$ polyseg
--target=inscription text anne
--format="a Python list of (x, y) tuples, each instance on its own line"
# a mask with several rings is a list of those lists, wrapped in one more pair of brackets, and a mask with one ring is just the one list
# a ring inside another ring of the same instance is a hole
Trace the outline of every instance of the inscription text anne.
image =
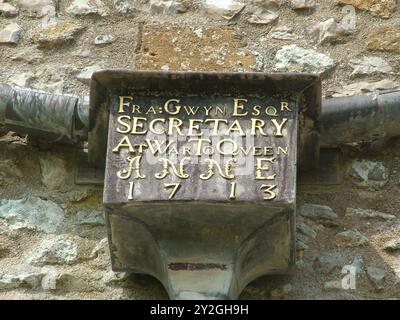
[[(274, 105), (250, 104), (248, 99), (242, 98), (231, 98), (227, 103), (204, 105), (188, 105), (184, 103), (184, 99), (176, 98), (167, 99), (159, 105), (145, 105), (136, 103), (133, 96), (120, 96), (116, 118), (117, 125), (114, 130), (121, 135), (116, 145), (111, 150), (119, 155), (122, 149), (127, 149), (131, 155), (127, 158), (127, 166), (118, 171), (117, 175), (119, 179), (128, 180), (128, 200), (134, 200), (134, 179), (152, 179), (161, 180), (170, 175), (176, 177), (177, 183), (164, 183), (164, 189), (169, 191), (168, 200), (173, 199), (179, 191), (181, 187), (180, 179), (188, 179), (192, 174), (187, 170), (191, 157), (204, 155), (209, 156), (216, 154), (232, 157), (223, 163), (219, 163), (211, 158), (202, 160), (207, 166), (207, 170), (198, 176), (199, 181), (206, 181), (217, 175), (231, 182), (226, 196), (228, 200), (235, 200), (238, 187), (235, 178), (235, 164), (237, 155), (254, 158), (254, 170), (253, 179), (262, 182), (258, 188), (265, 201), (275, 200), (279, 191), (279, 187), (276, 183), (276, 175), (273, 171), (273, 167), (277, 162), (278, 157), (287, 157), (289, 153), (289, 147), (283, 143), (272, 146), (259, 145), (243, 146), (237, 143), (231, 136), (245, 137), (249, 135), (258, 139), (265, 137), (270, 137), (274, 139), (283, 139), (288, 133), (289, 115), (294, 112), (288, 101), (280, 101)], [(159, 157), (160, 169), (153, 177), (147, 175), (142, 169), (143, 155), (147, 152)], [(162, 137), (177, 136), (186, 137), (188, 144), (183, 146), (178, 146), (176, 139), (161, 139), (148, 138), (148, 135)], [(176, 154), (179, 160), (174, 164), (168, 157)], [(137, 139), (131, 138), (143, 136), (139, 144)], [(219, 141), (215, 142), (215, 137), (219, 137)]]

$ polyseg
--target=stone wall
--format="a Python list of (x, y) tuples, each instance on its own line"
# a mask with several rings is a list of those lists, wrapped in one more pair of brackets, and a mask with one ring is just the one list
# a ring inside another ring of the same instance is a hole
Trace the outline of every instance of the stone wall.
[[(324, 97), (339, 96), (384, 89), (399, 89), (400, 69), (400, 12), (395, 0), (318, 0), (232, 1), (62, 0), (0, 0), (0, 82), (64, 93), (88, 94), (90, 77), (93, 71), (103, 68), (118, 68), (172, 70), (317, 72), (322, 75)], [(76, 174), (80, 164), (76, 148), (37, 141), (0, 129), (0, 299), (151, 299), (168, 297), (161, 285), (150, 277), (111, 272), (102, 208), (102, 185), (76, 185)], [(396, 139), (367, 146), (354, 145), (341, 149), (340, 172), (343, 177), (338, 185), (300, 185), (298, 192), (298, 266), (288, 275), (261, 278), (248, 286), (241, 296), (245, 299), (287, 298), (291, 299), (334, 298), (355, 299), (400, 297), (400, 197), (400, 141)], [(343, 266), (354, 266), (356, 271), (356, 288), (345, 290), (342, 285)], [(345, 5), (355, 5), (355, 11)]]

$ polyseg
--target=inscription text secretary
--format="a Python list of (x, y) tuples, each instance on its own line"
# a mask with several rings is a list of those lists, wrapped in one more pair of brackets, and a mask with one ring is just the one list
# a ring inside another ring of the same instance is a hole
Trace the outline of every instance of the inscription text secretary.
[[(123, 113), (127, 112), (126, 107), (130, 107), (130, 110), (133, 115), (121, 115), (117, 117), (118, 126), (116, 131), (123, 134), (132, 134), (143, 135), (149, 132), (156, 134), (180, 135), (193, 136), (202, 136), (201, 127), (207, 127), (208, 131), (213, 135), (222, 135), (239, 134), (241, 137), (246, 135), (245, 131), (239, 119), (231, 121), (219, 118), (197, 119), (188, 119), (187, 125), (179, 118), (171, 117), (167, 119), (163, 118), (155, 118), (150, 120), (146, 117), (136, 115), (146, 115), (157, 114), (157, 109), (159, 109), (159, 113), (165, 113), (169, 115), (176, 115), (182, 112), (194, 116), (202, 111), (205, 116), (211, 116), (212, 108), (214, 108), (214, 117), (218, 114), (226, 115), (226, 107), (208, 106), (183, 106), (179, 105), (180, 99), (170, 99), (165, 102), (163, 108), (151, 106), (146, 108), (146, 112), (142, 106), (131, 103), (133, 98), (129, 96), (121, 96), (118, 113)], [(263, 107), (259, 105), (253, 105), (248, 111), (245, 105), (246, 99), (240, 99), (234, 98), (231, 117), (243, 117), (249, 115), (253, 117), (250, 120), (250, 135), (272, 135), (278, 137), (282, 137), (284, 128), (287, 123), (288, 119), (284, 117), (280, 119), (276, 118), (282, 111), (292, 111), (289, 107), (286, 101), (281, 102), (279, 108), (272, 106)], [(257, 118), (265, 114), (271, 119), (263, 119)], [(183, 133), (183, 127), (187, 127), (187, 132)], [(260, 110), (264, 110), (263, 114)]]

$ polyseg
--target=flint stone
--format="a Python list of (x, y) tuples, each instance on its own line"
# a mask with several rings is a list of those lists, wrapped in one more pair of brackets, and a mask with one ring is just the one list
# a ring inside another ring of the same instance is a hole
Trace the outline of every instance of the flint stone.
[(233, 0), (222, 1), (216, 0), (205, 0), (203, 6), (203, 10), (204, 8), (205, 12), (211, 14), (221, 16), (225, 19), (229, 20), (235, 17), (238, 13), (242, 11), (245, 6), (245, 3), (241, 1)]
[(75, 263), (78, 259), (78, 248), (76, 243), (68, 239), (63, 236), (59, 236), (54, 239), (45, 239), (32, 253), (28, 260), (30, 264), (38, 266), (60, 264), (71, 264)]
[(119, 272), (107, 271), (109, 272), (105, 272), (102, 277), (102, 282), (106, 285), (110, 286), (114, 285), (118, 285), (125, 281), (127, 279), (128, 275), (128, 273), (124, 272)]
[(50, 268), (46, 267), (41, 270), (45, 270), (45, 273), (42, 279), (41, 284), (42, 289), (46, 291), (55, 290), (57, 289), (57, 279), (59, 275), (59, 274), (54, 268)]
[(277, 26), (272, 29), (271, 32), (282, 32), (293, 33), (294, 29), (293, 28), (286, 25), (281, 25), (283, 26)]
[(252, 10), (252, 15), (249, 17), (248, 22), (254, 24), (260, 24), (264, 25), (269, 24), (275, 21), (279, 16), (279, 9), (280, 3), (276, 1), (260, 1), (254, 5), (250, 7), (251, 12)]
[(308, 250), (309, 248), (309, 246), (303, 241), (297, 238), (296, 239), (296, 249), (297, 251), (301, 251)]
[(316, 4), (315, 0), (291, 0), (291, 7), (296, 10), (313, 9), (315, 8)]
[(352, 19), (356, 19), (355, 18), (354, 14), (348, 13), (346, 14), (348, 15), (345, 14), (341, 21), (336, 25), (336, 34), (345, 36), (349, 35), (354, 34), (357, 30), (356, 22)]
[(58, 291), (78, 292), (93, 291), (93, 289), (86, 281), (81, 278), (83, 277), (78, 277), (69, 273), (65, 273), (52, 270), (43, 277), (41, 285), (43, 290), (49, 291), (60, 290)]
[(263, 55), (255, 51), (253, 51), (252, 54), (253, 54), (255, 58), (255, 62), (251, 67), (251, 69), (257, 72), (260, 72), (264, 70), (264, 59)]
[(43, 275), (42, 273), (24, 273), (26, 272), (19, 274), (18, 277), (20, 281), (20, 286), (27, 286), (31, 288), (37, 288), (40, 286)]
[(356, 59), (350, 60), (350, 65), (353, 69), (351, 76), (365, 75), (382, 74), (386, 74), (392, 72), (392, 67), (383, 59), (379, 57), (364, 57), (361, 59)]
[(96, 258), (100, 255), (107, 255), (109, 254), (108, 239), (109, 238), (103, 238), (103, 239), (99, 241), (97, 245), (95, 246), (90, 255), (90, 258)]
[(66, 171), (65, 167), (66, 165), (65, 160), (61, 158), (50, 153), (45, 153), (40, 155), (39, 160), (40, 164), (41, 172), (42, 183), (47, 187), (53, 190), (59, 189), (63, 184), (66, 175)]
[(18, 288), (20, 284), (20, 281), (18, 277), (14, 275), (11, 275), (7, 274), (0, 277), (0, 290), (8, 290)]
[(332, 18), (322, 22), (320, 22), (312, 26), (308, 29), (308, 33), (320, 44), (328, 43), (333, 41), (337, 39), (338, 35), (338, 25), (335, 20)]
[(4, 3), (0, 2), (0, 14), (2, 14), (6, 17), (13, 17), (18, 15), (19, 11), (16, 7), (8, 3)]
[(86, 49), (82, 48), (78, 50), (74, 53), (73, 52), (73, 56), (78, 57), (82, 57), (86, 58), (91, 56), (91, 53), (89, 49)]
[(287, 26), (279, 26), (281, 27), (276, 27), (271, 30), (271, 34), (270, 37), (277, 40), (295, 40), (301, 38), (300, 36), (293, 34), (293, 29)]
[(134, 11), (134, 7), (129, 0), (114, 0), (114, 5), (119, 14), (126, 14), (130, 13)]
[(396, 218), (396, 216), (389, 214), (369, 209), (352, 208), (348, 208), (346, 209), (346, 213), (345, 215), (349, 217), (361, 218), (372, 219), (376, 218), (386, 220), (391, 220)]
[(34, 78), (34, 74), (31, 72), (25, 72), (23, 73), (19, 73), (15, 74), (8, 79), (9, 82), (15, 85), (22, 87), (30, 87)]
[(94, 210), (90, 212), (89, 213), (81, 211), (77, 213), (75, 218), (76, 224), (82, 225), (101, 226), (105, 225), (105, 222), (102, 211)]
[(347, 85), (342, 88), (336, 88), (331, 91), (336, 92), (331, 96), (334, 97), (348, 96), (355, 95), (365, 93), (378, 91), (383, 90), (397, 89), (400, 88), (400, 83), (393, 81), (389, 79), (385, 79), (375, 82), (360, 82), (354, 83)]
[(61, 207), (51, 201), (42, 199), (35, 197), (29, 197), (18, 200), (0, 200), (0, 217), (5, 219), (11, 229), (16, 229), (27, 228), (45, 232), (46, 233), (54, 233), (58, 231), (64, 222), (64, 213)]
[(299, 222), (297, 222), (296, 227), (297, 231), (311, 238), (315, 239), (317, 235), (317, 233), (313, 227), (301, 221)]
[(362, 256), (360, 255), (356, 255), (351, 265), (356, 268), (356, 273), (358, 274), (364, 271), (364, 260)]
[(172, 0), (173, 1), (164, 0), (158, 1), (160, 0), (152, 0), (150, 4), (150, 13), (153, 14), (172, 14), (183, 13), (187, 11), (187, 9), (180, 1), (176, 1)]
[(94, 41), (95, 45), (99, 45), (112, 44), (110, 43), (114, 42), (114, 37), (111, 35), (100, 35), (96, 37)]
[(39, 18), (41, 18), (48, 15), (53, 15), (55, 12), (55, 5), (53, 0), (20, 0), (19, 2), (18, 0), (18, 5), (22, 13), (30, 17)]
[(364, 245), (368, 242), (368, 238), (358, 231), (359, 230), (353, 229), (355, 230), (349, 230), (336, 234), (335, 239), (338, 245), (342, 246), (343, 247), (356, 247)]
[(33, 273), (23, 272), (19, 274), (5, 274), (0, 277), (0, 290), (15, 289), (21, 287), (37, 288), (40, 286), (41, 280), (44, 275), (45, 274), (39, 273)]
[[(22, 138), (18, 136), (15, 132), (9, 131), (6, 134), (2, 133), (4, 135), (0, 136), (0, 142), (6, 142), (9, 144), (13, 144), (26, 145), (27, 141), (26, 142), (26, 138)], [(4, 130), (3, 131), (4, 133)]]
[(298, 210), (299, 214), (309, 219), (314, 220), (334, 220), (338, 218), (337, 214), (328, 206), (324, 205), (312, 204), (304, 204), (300, 206)]
[(366, 160), (354, 160), (351, 165), (347, 173), (351, 180), (354, 184), (360, 187), (377, 189), (381, 188), (387, 184), (389, 176), (388, 169), (384, 166), (382, 162), (377, 162)]
[(284, 46), (276, 53), (275, 59), (278, 61), (275, 65), (275, 69), (278, 71), (301, 72), (306, 72), (317, 73), (321, 75), (332, 69), (335, 65), (334, 61), (328, 56), (311, 49), (306, 49), (293, 44)]
[(317, 255), (314, 259), (313, 264), (313, 269), (324, 274), (330, 274), (332, 271), (340, 269), (346, 264), (346, 262), (344, 258), (340, 253), (334, 252), (322, 252)]
[(32, 38), (34, 42), (38, 48), (55, 48), (70, 43), (74, 40), (76, 35), (82, 32), (86, 27), (86, 26), (71, 22), (63, 21), (53, 25), (44, 28), (40, 28), (33, 36)]
[(372, 283), (377, 291), (379, 291), (383, 290), (384, 286), (383, 285), (386, 275), (386, 271), (380, 268), (375, 267), (371, 266), (372, 267), (367, 267), (367, 274), (369, 279)]
[(98, 242), (98, 243), (92, 251), (89, 258), (94, 259), (94, 262), (99, 269), (108, 270), (110, 267), (110, 254), (109, 249), (108, 238), (103, 238), (102, 240)]
[(97, 71), (102, 69), (101, 67), (96, 65), (92, 65), (92, 66), (87, 67), (80, 70), (75, 70), (74, 73), (76, 79), (85, 84), (89, 85), (93, 73)]
[(296, 233), (296, 249), (300, 251), (305, 250), (307, 250), (309, 247), (307, 243), (308, 238), (307, 240), (306, 236), (300, 233)]
[(192, 28), (193, 33), (196, 34), (197, 37), (199, 38), (203, 38), (203, 29), (201, 28), (197, 28), (199, 29)]
[(15, 23), (8, 24), (5, 28), (0, 31), (0, 44), (17, 44), (19, 41), (22, 35), (22, 29), (19, 25)]
[(271, 34), (271, 38), (278, 40), (295, 40), (299, 39), (299, 36), (298, 36), (286, 31), (276, 31), (272, 33)]
[(67, 8), (67, 12), (76, 16), (87, 15), (95, 15), (106, 16), (109, 14), (109, 10), (104, 4), (101, 0), (74, 0), (72, 4)]
[(275, 21), (279, 16), (279, 14), (280, 13), (269, 10), (265, 11), (259, 10), (261, 11), (256, 11), (248, 20), (249, 23), (254, 24), (266, 25), (271, 23)]
[(87, 190), (73, 190), (75, 191), (71, 191), (68, 196), (69, 201), (74, 202), (79, 202), (88, 198), (89, 194), (88, 194)]
[(342, 11), (342, 18), (340, 22), (338, 24), (338, 34), (343, 35), (349, 35), (355, 33), (357, 30), (357, 22), (356, 11), (354, 7), (350, 6), (344, 6), (341, 11)]

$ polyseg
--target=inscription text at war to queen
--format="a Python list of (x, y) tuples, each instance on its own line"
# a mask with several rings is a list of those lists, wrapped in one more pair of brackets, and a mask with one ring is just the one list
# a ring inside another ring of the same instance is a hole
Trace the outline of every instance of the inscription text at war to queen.
[(105, 195), (109, 203), (127, 202), (131, 200), (143, 201), (164, 200), (256, 201), (267, 201), (280, 202), (294, 200), (296, 168), (297, 125), (298, 105), (293, 96), (270, 96), (242, 95), (238, 97), (221, 95), (195, 96), (163, 96), (138, 94), (111, 97), (111, 119), (109, 125), (109, 137), (107, 169), (107, 175), (113, 175), (112, 180), (114, 185), (108, 185), (115, 191)]

